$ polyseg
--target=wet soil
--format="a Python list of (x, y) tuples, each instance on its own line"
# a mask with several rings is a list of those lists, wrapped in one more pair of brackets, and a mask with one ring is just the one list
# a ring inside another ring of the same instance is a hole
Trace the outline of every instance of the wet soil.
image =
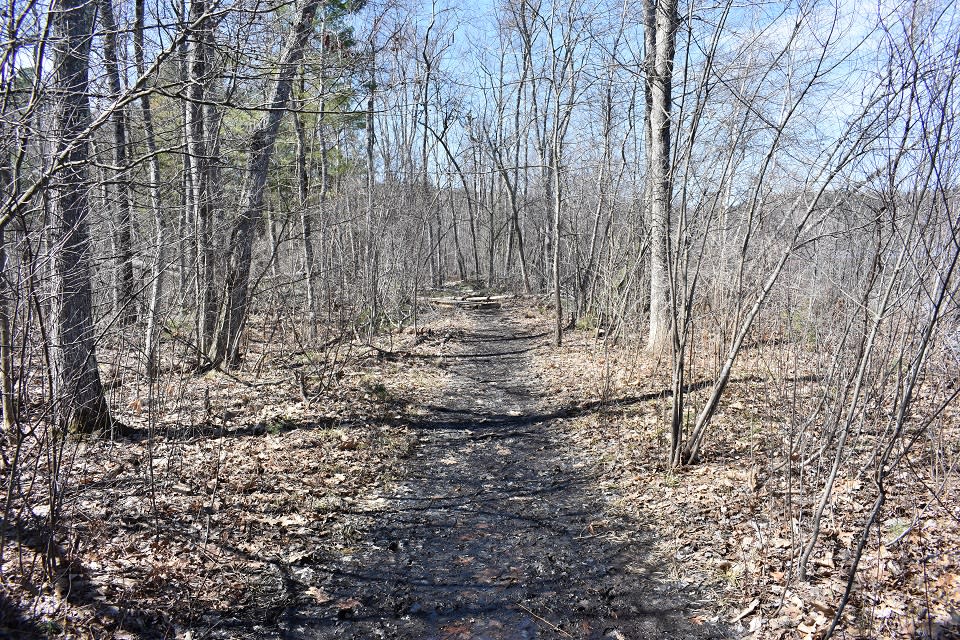
[(403, 638), (444, 639), (467, 638), (727, 638), (726, 630), (694, 614), (710, 606), (698, 601), (697, 591), (676, 586), (667, 579), (663, 561), (649, 554), (654, 531), (645, 530), (642, 522), (626, 521), (609, 514), (589, 468), (570, 447), (556, 424), (565, 408), (544, 394), (529, 360), (532, 350), (547, 347), (549, 339), (508, 309), (465, 310), (468, 329), (445, 345), (439, 365), (446, 368), (450, 380), (434, 405), (421, 408), (422, 417), (412, 423), (419, 439), (403, 478), (364, 502), (355, 515), (352, 548), (298, 568), (286, 579), (299, 585), (300, 594), (270, 622), (247, 636), (293, 639)]

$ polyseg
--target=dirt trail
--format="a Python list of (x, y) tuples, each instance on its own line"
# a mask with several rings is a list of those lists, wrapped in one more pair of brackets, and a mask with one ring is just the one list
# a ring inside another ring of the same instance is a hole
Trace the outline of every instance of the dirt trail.
[(322, 638), (709, 638), (726, 636), (721, 629), (689, 621), (697, 594), (679, 592), (655, 571), (656, 559), (648, 556), (642, 524), (621, 521), (607, 514), (589, 474), (555, 429), (555, 418), (562, 409), (543, 396), (529, 364), (529, 352), (547, 342), (547, 336), (531, 334), (511, 310), (467, 310), (470, 329), (446, 347), (454, 352), (443, 360), (451, 379), (438, 406), (426, 407), (426, 417), (414, 424), (420, 443), (409, 461), (409, 474), (359, 512), (355, 548), (348, 554), (312, 569), (323, 603), (288, 607), (279, 620), (279, 637), (293, 639)]

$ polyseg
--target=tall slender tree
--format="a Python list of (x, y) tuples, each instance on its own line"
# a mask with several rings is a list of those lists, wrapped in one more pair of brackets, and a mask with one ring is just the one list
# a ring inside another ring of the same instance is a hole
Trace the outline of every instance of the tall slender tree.
[(249, 281), (254, 233), (263, 211), (265, 189), (269, 167), (282, 118), (287, 109), (292, 91), (293, 80), (313, 29), (315, 15), (323, 0), (305, 0), (300, 7), (297, 19), (287, 37), (282, 53), (276, 78), (267, 105), (267, 111), (250, 136), (248, 158), (238, 216), (232, 230), (223, 307), (217, 329), (215, 346), (210, 358), (214, 364), (235, 365), (239, 358), (238, 340), (246, 317), (249, 298)]
[(202, 353), (212, 348), (216, 319), (216, 302), (214, 282), (213, 200), (209, 145), (212, 124), (210, 120), (211, 111), (206, 104), (208, 97), (207, 85), (210, 80), (209, 66), (212, 46), (212, 28), (206, 0), (192, 0), (187, 28), (187, 95), (189, 100), (185, 110), (185, 134), (187, 151), (189, 195), (186, 202), (194, 225), (198, 348)]
[[(152, 379), (158, 372), (158, 360), (157, 349), (159, 340), (160, 304), (164, 282), (165, 263), (166, 225), (163, 218), (160, 194), (161, 170), (156, 138), (151, 97), (148, 92), (144, 92), (140, 99), (140, 108), (145, 144), (148, 155), (149, 179), (149, 202), (154, 222), (156, 251), (151, 268), (151, 288), (147, 308), (147, 321), (145, 347), (147, 373)], [(140, 78), (147, 74), (144, 53), (145, 0), (135, 0), (135, 21), (133, 39), (135, 65)]]
[(95, 10), (95, 5), (87, 0), (55, 0), (51, 9), (54, 78), (52, 90), (54, 102), (53, 120), (55, 157), (63, 166), (51, 181), (52, 227), (51, 244), (55, 251), (53, 308), (51, 333), (57, 420), (61, 426), (73, 431), (90, 432), (107, 430), (112, 424), (99, 373), (95, 351), (90, 272), (90, 239), (88, 227), (88, 170), (89, 146), (87, 138), (90, 121), (88, 70)]
[(671, 336), (671, 290), (669, 270), (669, 253), (672, 188), (671, 165), (671, 131), (672, 81), (677, 27), (679, 22), (677, 0), (643, 0), (645, 53), (644, 70), (646, 93), (646, 129), (647, 133), (645, 191), (647, 195), (651, 240), (650, 285), (650, 313), (648, 339), (648, 350), (659, 351), (669, 344)]
[[(134, 302), (134, 276), (132, 247), (130, 179), (127, 156), (127, 109), (121, 105), (111, 109), (110, 117), (112, 121), (113, 205), (116, 212), (117, 281), (114, 292), (116, 308), (122, 324), (130, 324), (137, 319), (137, 306)], [(111, 98), (117, 101), (123, 92), (118, 46), (118, 31), (113, 8), (113, 0), (99, 0), (98, 9), (103, 30), (103, 43), (104, 59)]]

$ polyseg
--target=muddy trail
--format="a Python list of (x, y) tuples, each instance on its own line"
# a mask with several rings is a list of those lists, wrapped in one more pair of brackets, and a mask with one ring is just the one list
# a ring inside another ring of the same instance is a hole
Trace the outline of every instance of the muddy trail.
[(532, 350), (548, 347), (549, 336), (533, 333), (511, 310), (466, 310), (468, 328), (445, 345), (441, 363), (450, 378), (438, 404), (423, 408), (423, 417), (412, 424), (419, 440), (403, 479), (367, 501), (357, 514), (353, 545), (349, 552), (302, 569), (296, 581), (313, 583), (317, 602), (286, 607), (274, 624), (253, 636), (293, 639), (360, 638), (510, 638), (720, 638), (725, 631), (696, 619), (692, 612), (703, 607), (695, 591), (675, 589), (663, 574), (663, 561), (648, 554), (651, 533), (641, 523), (619, 520), (608, 513), (591, 477), (554, 424), (565, 408), (542, 394), (529, 361)]

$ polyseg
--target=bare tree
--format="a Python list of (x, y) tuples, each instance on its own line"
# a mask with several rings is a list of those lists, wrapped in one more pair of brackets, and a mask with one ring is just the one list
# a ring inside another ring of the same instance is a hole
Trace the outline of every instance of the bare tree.
[[(791, 226), (785, 230), (783, 244), (773, 256), (761, 281), (752, 287), (744, 308), (737, 306), (735, 313), (735, 327), (726, 349), (719, 372), (683, 446), (680, 462), (689, 462), (697, 459), (704, 435), (719, 405), (737, 360), (758, 316), (779, 282), (780, 276), (795, 253), (817, 236), (823, 221), (862, 189), (868, 180), (852, 180), (849, 176), (877, 134), (871, 109), (875, 94), (867, 103), (859, 117), (852, 117), (835, 139), (822, 142), (826, 146), (809, 166), (805, 181), (796, 192), (787, 196), (787, 202), (784, 207), (790, 214), (787, 218)], [(809, 75), (797, 79), (797, 86), (788, 92), (777, 121), (766, 123), (771, 129), (770, 141), (752, 182), (746, 206), (746, 221), (739, 251), (740, 266), (738, 271), (742, 274), (757, 232), (767, 209), (768, 176), (775, 166), (790, 127), (798, 119), (807, 100), (812, 100), (822, 80), (832, 69), (829, 59), (835, 39), (832, 26), (826, 25), (828, 35), (824, 43), (810, 54), (812, 60)], [(795, 47), (797, 38), (813, 17), (809, 12), (801, 12), (795, 18), (792, 34), (784, 46), (784, 56)], [(828, 198), (829, 189), (838, 181), (846, 178), (847, 188), (838, 197)], [(737, 282), (741, 287), (744, 281), (738, 276)]]
[(554, 5), (551, 17), (542, 16), (550, 54), (551, 69), (548, 78), (552, 108), (547, 166), (549, 170), (549, 189), (553, 237), (551, 254), (553, 297), (556, 313), (554, 332), (554, 341), (557, 346), (561, 345), (564, 322), (561, 290), (562, 286), (561, 257), (564, 193), (563, 166), (567, 159), (564, 149), (565, 139), (574, 114), (574, 108), (583, 89), (582, 82), (583, 55), (581, 40), (586, 30), (577, 13), (581, 9), (572, 2), (562, 9)]
[(55, 249), (53, 306), (51, 336), (56, 388), (55, 392), (58, 421), (62, 427), (72, 431), (92, 432), (109, 430), (112, 424), (97, 365), (92, 309), (92, 294), (90, 276), (90, 241), (88, 225), (88, 144), (83, 140), (90, 123), (88, 66), (94, 19), (94, 5), (84, 0), (58, 0), (52, 7), (52, 38), (55, 74), (53, 86), (54, 110), (55, 154), (63, 157), (63, 167), (52, 181), (52, 208), (53, 224), (51, 244)]
[[(146, 356), (146, 370), (150, 378), (156, 378), (158, 371), (158, 350), (161, 301), (164, 289), (164, 279), (167, 268), (165, 261), (165, 247), (167, 243), (167, 226), (164, 220), (160, 192), (162, 177), (153, 116), (153, 111), (150, 93), (144, 92), (140, 99), (140, 109), (149, 168), (148, 177), (149, 207), (152, 214), (154, 229), (155, 254), (151, 265), (150, 280), (150, 293), (147, 305), (147, 321), (144, 352)], [(144, 50), (145, 0), (135, 0), (135, 19), (133, 39), (134, 59), (137, 72), (141, 78), (147, 77)]]
[(214, 269), (215, 253), (213, 237), (214, 218), (210, 148), (210, 140), (213, 128), (212, 105), (208, 105), (208, 86), (211, 81), (212, 20), (206, 0), (191, 0), (189, 22), (186, 26), (187, 70), (187, 103), (185, 107), (185, 135), (188, 154), (183, 157), (188, 167), (184, 177), (188, 180), (189, 192), (185, 203), (189, 206), (188, 217), (194, 224), (193, 234), (195, 247), (197, 332), (197, 346), (200, 354), (214, 351), (214, 335), (216, 320), (216, 297)]
[[(115, 289), (115, 306), (122, 324), (130, 324), (136, 321), (138, 308), (136, 304), (132, 249), (130, 176), (128, 170), (127, 114), (125, 106), (119, 106), (111, 111), (112, 129), (112, 197), (117, 216), (116, 244), (117, 248), (117, 283)], [(99, 0), (98, 8), (103, 28), (103, 50), (111, 99), (117, 102), (123, 93), (120, 62), (118, 56), (118, 31), (113, 8), (113, 0)]]
[(660, 351), (670, 344), (672, 316), (671, 311), (671, 291), (669, 271), (669, 251), (673, 189), (671, 165), (671, 123), (673, 72), (676, 44), (676, 35), (679, 19), (676, 0), (643, 0), (644, 20), (646, 103), (647, 136), (646, 163), (647, 173), (646, 178), (651, 240), (650, 273), (650, 315), (647, 348), (653, 352)]
[[(7, 269), (8, 265), (5, 241), (5, 230), (0, 226), (0, 410), (2, 410), (2, 431), (9, 434), (15, 428), (17, 411), (15, 401), (13, 381), (13, 352), (10, 311), (13, 300), (11, 289), (8, 284)], [(5, 154), (0, 159), (0, 188), (7, 189), (11, 187), (11, 174), (7, 167), (7, 159)]]
[(244, 183), (238, 217), (232, 229), (224, 298), (224, 308), (219, 321), (214, 350), (210, 355), (213, 363), (235, 365), (239, 358), (239, 336), (246, 318), (250, 293), (249, 281), (254, 231), (263, 211), (264, 191), (274, 147), (282, 118), (288, 106), (296, 71), (313, 30), (315, 16), (321, 0), (306, 0), (299, 9), (296, 21), (288, 35), (282, 52), (277, 75), (267, 105), (267, 112), (250, 137), (249, 156), (244, 178)]

